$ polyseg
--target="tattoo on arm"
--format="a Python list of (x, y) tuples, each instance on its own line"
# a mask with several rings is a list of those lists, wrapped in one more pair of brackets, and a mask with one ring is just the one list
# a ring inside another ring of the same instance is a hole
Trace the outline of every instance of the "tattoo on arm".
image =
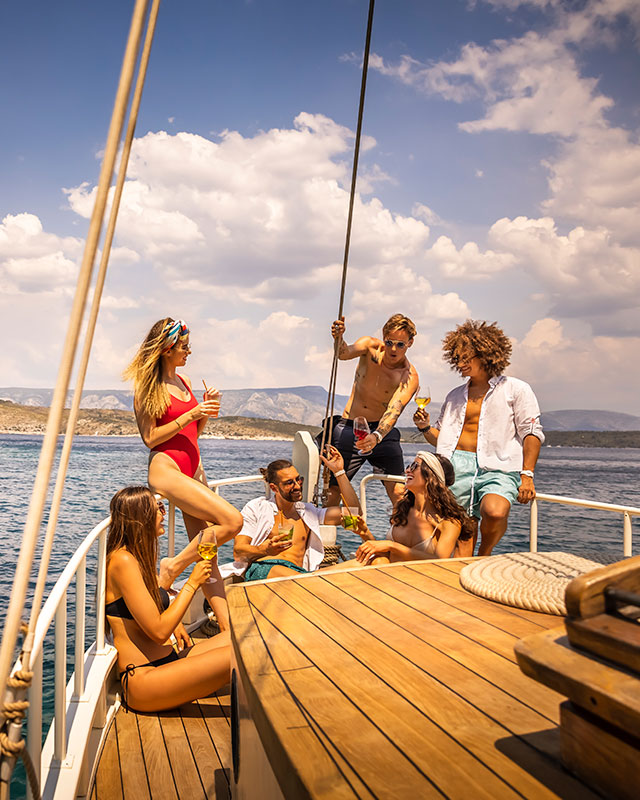
[(346, 354), (348, 347), (347, 343), (342, 339), (341, 339), (338, 350), (338, 355), (341, 356)]
[(403, 403), (399, 400), (394, 401), (383, 415), (378, 425), (377, 429), (383, 437), (391, 430), (401, 413), (404, 407)]

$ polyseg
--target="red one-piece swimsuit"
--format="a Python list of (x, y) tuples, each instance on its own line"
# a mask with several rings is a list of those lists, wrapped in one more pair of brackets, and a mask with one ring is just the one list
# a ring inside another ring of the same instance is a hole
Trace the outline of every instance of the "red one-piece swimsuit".
[[(200, 455), (198, 443), (198, 421), (194, 420), (187, 425), (168, 440), (153, 447), (151, 451), (163, 452), (173, 459), (182, 473), (189, 477), (193, 477), (200, 463)], [(182, 377), (178, 376), (189, 393), (189, 399), (185, 401), (172, 396), (168, 407), (162, 417), (155, 419), (158, 427), (172, 422), (186, 412), (198, 405), (198, 403), (191, 390)]]

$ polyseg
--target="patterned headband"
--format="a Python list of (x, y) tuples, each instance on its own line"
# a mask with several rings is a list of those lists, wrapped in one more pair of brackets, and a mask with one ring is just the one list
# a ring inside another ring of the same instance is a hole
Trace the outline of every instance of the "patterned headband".
[(163, 354), (172, 349), (179, 339), (189, 334), (189, 329), (185, 322), (181, 319), (178, 319), (172, 322), (167, 322), (163, 332), (167, 343), (163, 352)]
[(436, 476), (442, 483), (444, 485), (446, 485), (445, 474), (441, 463), (434, 453), (427, 451), (420, 451), (416, 454), (416, 458), (422, 459), (426, 465)]

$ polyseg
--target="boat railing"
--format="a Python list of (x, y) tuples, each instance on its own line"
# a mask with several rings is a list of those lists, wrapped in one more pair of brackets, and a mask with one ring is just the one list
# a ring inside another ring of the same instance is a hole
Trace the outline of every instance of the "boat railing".
[[(94, 527), (78, 547), (55, 584), (40, 613), (36, 625), (30, 665), (33, 675), (28, 693), (29, 707), (27, 723), (27, 749), (40, 779), (56, 767), (65, 784), (64, 775), (75, 780), (80, 764), (67, 760), (67, 750), (70, 733), (68, 722), (70, 716), (73, 724), (81, 723), (90, 730), (95, 706), (88, 702), (87, 689), (89, 682), (95, 691), (101, 692), (105, 678), (114, 663), (117, 651), (105, 642), (105, 617), (104, 613), (106, 546), (107, 529), (109, 522), (107, 518)], [(50, 752), (43, 762), (42, 733), (43, 709), (43, 646), (52, 623), (54, 623), (54, 710), (53, 741), (50, 734), (47, 740)], [(87, 590), (87, 555), (97, 541), (96, 601), (96, 640), (85, 654)], [(75, 607), (73, 631), (73, 650), (74, 672), (73, 680), (67, 688), (67, 593), (75, 577)], [(60, 795), (60, 786), (50, 787), (41, 786), (42, 797)], [(91, 719), (81, 719), (83, 703), (91, 707)], [(19, 660), (13, 671), (22, 667)]]
[[(640, 515), (640, 508), (547, 494), (540, 494), (530, 503), (529, 548), (531, 552), (538, 552), (538, 503), (543, 502), (552, 503), (621, 514), (623, 519), (623, 557), (632, 557), (632, 517)], [(363, 516), (366, 518), (366, 493), (367, 485), (372, 481), (404, 482), (405, 477), (397, 475), (369, 474), (360, 481), (360, 497)]]

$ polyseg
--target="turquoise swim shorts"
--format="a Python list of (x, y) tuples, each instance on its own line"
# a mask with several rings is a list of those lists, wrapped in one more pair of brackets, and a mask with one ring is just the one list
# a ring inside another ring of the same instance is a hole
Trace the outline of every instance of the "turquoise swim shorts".
[(263, 580), (269, 577), (269, 573), (274, 566), (279, 565), (285, 566), (295, 571), (302, 573), (307, 573), (307, 570), (289, 561), (282, 559), (265, 559), (252, 562), (246, 571), (244, 577), (245, 581)]
[(516, 500), (521, 481), (519, 472), (506, 472), (495, 470), (483, 469), (478, 466), (477, 453), (459, 450), (455, 450), (450, 459), (455, 470), (455, 483), (450, 487), (459, 504), (471, 515), (481, 519), (480, 504), (484, 496), (488, 494), (496, 494), (502, 496), (512, 504)]

